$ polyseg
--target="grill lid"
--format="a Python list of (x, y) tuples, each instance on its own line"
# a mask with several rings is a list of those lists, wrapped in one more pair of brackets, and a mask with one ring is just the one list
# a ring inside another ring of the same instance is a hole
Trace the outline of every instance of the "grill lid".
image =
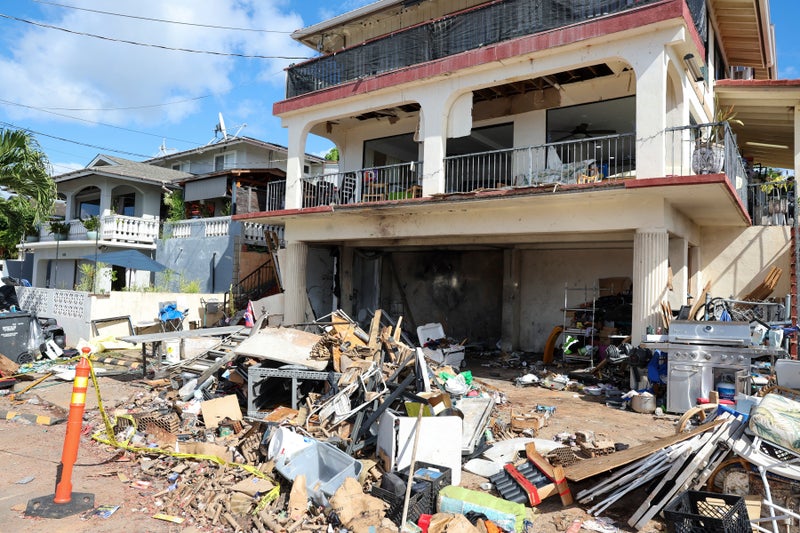
[(751, 344), (749, 322), (729, 321), (703, 321), (673, 320), (670, 324), (668, 336), (668, 341), (672, 343), (701, 344), (713, 344), (729, 346), (746, 346)]

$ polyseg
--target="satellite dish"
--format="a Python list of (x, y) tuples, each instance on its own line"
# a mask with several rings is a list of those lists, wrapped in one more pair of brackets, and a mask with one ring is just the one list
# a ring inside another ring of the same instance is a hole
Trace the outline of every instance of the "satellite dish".
[(219, 119), (217, 127), (215, 130), (215, 133), (221, 133), (222, 137), (223, 140), (227, 140), (227, 133), (222, 113), (220, 112), (218, 115)]

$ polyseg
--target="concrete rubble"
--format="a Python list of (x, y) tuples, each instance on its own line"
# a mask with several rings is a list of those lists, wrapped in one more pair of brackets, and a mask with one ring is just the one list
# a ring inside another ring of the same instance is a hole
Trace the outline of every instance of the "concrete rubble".
[[(773, 483), (762, 510), (750, 505), (748, 511), (774, 517), (799, 499), (790, 496), (800, 487), (797, 450), (778, 447), (784, 455), (757, 450), (765, 441), (748, 433), (748, 416), (732, 409), (691, 411), (679, 420), (677, 434), (630, 447), (621, 435), (574, 428), (551, 439), (537, 437), (560, 415), (557, 406), (540, 404), (523, 408), (508, 400), (509, 392), (473, 376), (464, 359), (464, 346), (445, 336), (440, 325), (427, 329), (442, 336), (411, 341), (401, 330), (402, 318), (393, 319), (378, 309), (367, 332), (341, 310), (302, 329), (264, 327), (259, 323), (192, 350), (187, 342), (178, 361), (156, 357), (142, 370), (136, 348), (103, 350), (95, 338), (87, 343), (96, 374), (146, 372), (135, 395), (108, 401), (104, 409), (90, 409), (84, 418), (84, 446), (102, 446), (119, 451), (118, 460), (136, 466), (127, 482), (152, 509), (154, 518), (205, 531), (293, 532), (298, 531), (538, 531), (539, 506), (544, 502), (566, 509), (581, 506), (584, 531), (643, 530), (664, 514), (668, 522), (693, 513), (674, 506), (702, 491), (751, 496)], [(505, 369), (510, 389), (545, 388), (569, 398), (579, 396), (617, 410), (629, 408), (631, 398), (614, 363), (588, 371), (574, 371), (521, 354), (485, 353), (470, 355), (469, 362), (488, 369)], [(34, 397), (36, 386), (74, 364), (74, 360), (47, 358), (20, 366), (0, 356), (0, 373), (24, 379), (2, 391), (21, 399)], [(628, 501), (616, 524), (603, 514), (620, 501)], [(796, 402), (799, 393), (772, 388), (772, 392)], [(747, 521), (733, 503), (729, 505), (733, 520)], [(55, 411), (51, 423), (63, 421), (67, 413)], [(760, 477), (741, 465), (763, 468)], [(578, 531), (569, 521), (560, 530)], [(469, 489), (461, 481), (464, 476), (472, 476)], [(777, 467), (781, 476), (767, 477)]]

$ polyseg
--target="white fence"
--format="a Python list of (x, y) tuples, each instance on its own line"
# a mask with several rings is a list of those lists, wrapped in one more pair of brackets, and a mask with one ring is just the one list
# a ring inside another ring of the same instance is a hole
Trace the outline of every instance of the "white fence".
[(80, 338), (88, 339), (92, 336), (91, 324), (92, 320), (124, 316), (130, 316), (133, 325), (157, 324), (160, 305), (166, 302), (176, 302), (178, 309), (182, 311), (189, 309), (183, 326), (188, 329), (190, 321), (197, 321), (202, 325), (210, 326), (223, 317), (221, 313), (205, 316), (205, 306), (201, 304), (201, 300), (206, 302), (214, 300), (223, 303), (225, 294), (158, 293), (115, 291), (105, 295), (94, 295), (87, 292), (29, 287), (16, 287), (20, 309), (34, 313), (41, 318), (55, 318), (60, 326), (64, 328), (68, 346), (74, 346)]

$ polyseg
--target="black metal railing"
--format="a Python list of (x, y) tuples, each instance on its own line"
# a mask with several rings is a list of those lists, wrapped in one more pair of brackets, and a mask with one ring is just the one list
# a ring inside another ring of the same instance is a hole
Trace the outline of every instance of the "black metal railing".
[(671, 128), (666, 129), (665, 160), (665, 175), (670, 176), (680, 176), (724, 173), (744, 204), (748, 206), (748, 179), (738, 147), (736, 138), (727, 121)]
[(795, 222), (795, 183), (793, 179), (780, 178), (750, 183), (748, 187), (748, 211), (751, 217), (753, 225), (776, 226), (793, 226)]
[(234, 308), (238, 310), (246, 308), (248, 300), (255, 300), (281, 292), (279, 281), (275, 267), (271, 258), (254, 271), (243, 278), (237, 283), (232, 286), (230, 291), (233, 297)]
[(361, 169), (354, 171), (323, 175), (301, 179), (303, 194), (302, 207), (307, 208), (328, 205), (343, 205), (421, 197), (422, 193), (421, 183), (422, 169), (422, 162), (407, 162), (397, 164)]
[(635, 172), (635, 133), (626, 133), (550, 143), (534, 146), (459, 155), (445, 158), (445, 190), (449, 193), (508, 187), (516, 187), (555, 183), (586, 183), (609, 179), (632, 177)]
[(551, 30), (630, 10), (661, 0), (574, 0), (567, 2), (560, 0), (507, 0), (471, 9), (390, 34), (331, 54), (291, 66), (288, 70), (286, 96), (289, 98), (366, 77), (438, 59), (485, 46), (524, 36)]

